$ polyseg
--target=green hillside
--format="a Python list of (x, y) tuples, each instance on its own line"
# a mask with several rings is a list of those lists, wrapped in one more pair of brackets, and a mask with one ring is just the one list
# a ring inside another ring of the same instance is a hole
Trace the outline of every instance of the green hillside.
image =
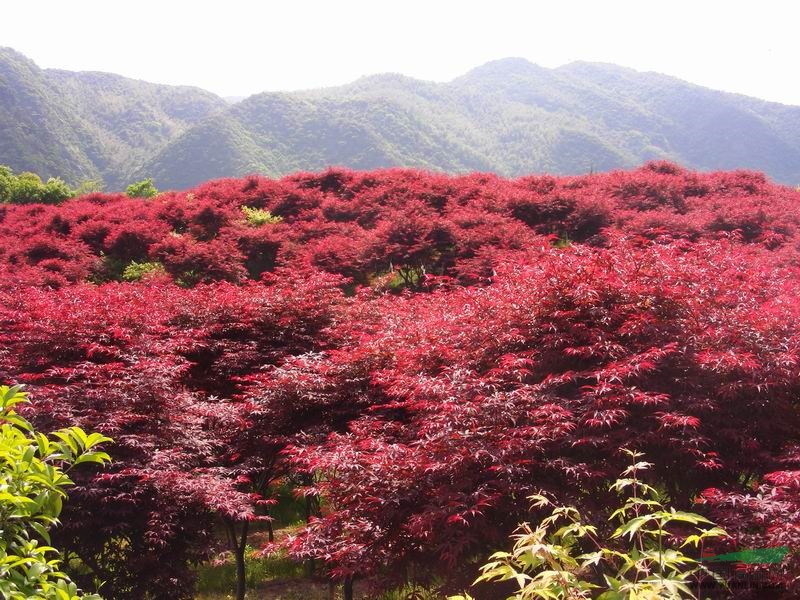
[(0, 164), (6, 164), (17, 170), (31, 170), (45, 177), (60, 176), (74, 185), (85, 179), (102, 178), (110, 189), (124, 187), (133, 172), (168, 143), (201, 119), (227, 106), (226, 102), (213, 94), (197, 88), (159, 85), (105, 73), (42, 70), (22, 55), (8, 48), (0, 48)]
[(226, 107), (228, 103), (213, 94), (197, 88), (154, 84), (105, 73), (47, 70), (43, 73), (59, 92), (62, 98), (80, 117), (101, 145), (105, 152), (98, 160), (98, 167), (109, 185), (120, 188), (128, 182), (128, 176), (167, 144), (200, 120)]
[(152, 176), (160, 189), (186, 188), (211, 178), (259, 172), (276, 176), (300, 170), (318, 170), (334, 164), (360, 169), (401, 166), (453, 172), (492, 171), (511, 177), (533, 172), (572, 174), (636, 166), (650, 159), (666, 159), (703, 170), (742, 168), (761, 170), (779, 182), (800, 184), (800, 109), (709, 89), (656, 73), (644, 73), (608, 64), (574, 63), (552, 70), (515, 58), (490, 62), (448, 83), (426, 82), (395, 74), (368, 76), (342, 87), (286, 93), (263, 93), (232, 103), (200, 89), (151, 84), (108, 74), (42, 70), (14, 50), (0, 49), (0, 163), (46, 176), (60, 175), (73, 184), (84, 178), (102, 177), (110, 189), (121, 188), (135, 180)]
[[(485, 170), (513, 176), (534, 172), (572, 174), (636, 166), (651, 159), (668, 159), (699, 169), (748, 168), (762, 170), (780, 182), (800, 183), (800, 109), (707, 89), (670, 77), (603, 64), (575, 63), (556, 69), (545, 69), (522, 59), (507, 59), (486, 64), (449, 83), (424, 82), (397, 75), (370, 76), (342, 87), (292, 93), (255, 95), (200, 123), (146, 163), (136, 176), (153, 175), (161, 187), (186, 187), (216, 175), (240, 175), (257, 171), (277, 176), (298, 170), (317, 170), (333, 164), (363, 169), (393, 166), (418, 167), (451, 172)], [(217, 140), (213, 161), (198, 140)], [(216, 168), (229, 156), (225, 169)], [(223, 129), (226, 136), (214, 136)]]
[(0, 48), (0, 164), (8, 165), (16, 171), (30, 170), (44, 177), (59, 176), (73, 183), (98, 177), (100, 172), (92, 157), (99, 158), (104, 154), (99, 142), (59, 91), (48, 79), (45, 73), (23, 55), (6, 48)]

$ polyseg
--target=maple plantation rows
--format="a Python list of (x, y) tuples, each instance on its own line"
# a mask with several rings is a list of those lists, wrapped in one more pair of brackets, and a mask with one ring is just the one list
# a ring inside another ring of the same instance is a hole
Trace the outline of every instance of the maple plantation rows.
[[(278, 486), (291, 485), (312, 507), (308, 525), (282, 543), (296, 560), (314, 559), (335, 578), (367, 577), (376, 585), (432, 578), (456, 591), (475, 578), (478, 561), (504, 543), (519, 522), (532, 519), (526, 496), (544, 491), (592, 516), (614, 501), (607, 485), (628, 462), (620, 447), (640, 449), (655, 465), (653, 476), (675, 506), (703, 511), (735, 534), (730, 547), (799, 546), (800, 309), (800, 193), (748, 172), (696, 174), (662, 162), (635, 171), (556, 178), (545, 176), (508, 180), (489, 175), (454, 177), (403, 170), (299, 174), (277, 181), (259, 177), (220, 180), (145, 200), (95, 193), (57, 205), (0, 206), (0, 336), (0, 382), (24, 383), (34, 399), (28, 416), (45, 429), (75, 424), (113, 437), (111, 466), (78, 476), (55, 540), (102, 580), (107, 598), (192, 598), (191, 564), (210, 555), (219, 523), (240, 543), (254, 521), (267, 515)], [(768, 574), (790, 594), (800, 570), (792, 557)]]

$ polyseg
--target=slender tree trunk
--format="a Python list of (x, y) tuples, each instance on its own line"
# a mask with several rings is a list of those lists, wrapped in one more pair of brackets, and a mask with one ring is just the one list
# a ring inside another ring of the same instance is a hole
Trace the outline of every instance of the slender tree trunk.
[(343, 600), (353, 600), (353, 580), (352, 576), (348, 576), (344, 579), (343, 586)]
[(304, 512), (304, 516), (306, 524), (308, 524), (312, 514), (312, 510), (311, 497), (306, 495), (305, 499)]
[(271, 519), (267, 521), (268, 537), (268, 541), (270, 542), (274, 542), (274, 532), (273, 528), (272, 521)]
[[(305, 521), (308, 525), (311, 515), (315, 516), (317, 512), (314, 500), (311, 496), (305, 496)], [(306, 561), (306, 573), (309, 578), (314, 576), (316, 571), (316, 560), (312, 558)]]
[(306, 574), (307, 577), (310, 578), (314, 577), (316, 570), (316, 563), (315, 559), (311, 558), (311, 559), (306, 560), (305, 564)]
[(236, 527), (236, 523), (232, 521), (226, 521), (229, 540), (236, 562), (236, 600), (244, 600), (246, 592), (246, 574), (245, 553), (249, 526), (249, 522), (244, 521), (242, 525), (241, 536), (237, 536)]

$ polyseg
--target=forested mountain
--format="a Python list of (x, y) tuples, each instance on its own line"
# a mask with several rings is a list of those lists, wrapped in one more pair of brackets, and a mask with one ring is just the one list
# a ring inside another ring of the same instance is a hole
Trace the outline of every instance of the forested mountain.
[(118, 187), (127, 183), (127, 177), (132, 170), (201, 119), (227, 106), (226, 102), (213, 94), (197, 88), (154, 84), (105, 73), (46, 70), (45, 75), (98, 140), (103, 151), (100, 170), (109, 183)]
[(86, 179), (101, 178), (110, 189), (126, 185), (132, 172), (169, 142), (203, 118), (227, 106), (225, 101), (211, 93), (197, 88), (154, 84), (105, 73), (44, 70), (22, 55), (8, 48), (0, 48), (0, 164), (10, 165), (14, 170), (31, 170), (44, 177), (59, 176), (74, 184)]
[(341, 87), (297, 92), (257, 94), (233, 104), (200, 89), (150, 84), (107, 74), (42, 70), (14, 51), (0, 50), (0, 163), (70, 180), (102, 176), (111, 189), (151, 175), (159, 188), (185, 188), (210, 178), (259, 172), (274, 176), (337, 165), (360, 169), (403, 166), (454, 172), (491, 171), (511, 177), (533, 172), (572, 174), (634, 166), (651, 159), (669, 159), (697, 169), (760, 169), (779, 182), (800, 184), (800, 108), (707, 89), (667, 76), (596, 63), (574, 63), (555, 69), (542, 68), (521, 58), (490, 62), (448, 83), (425, 82), (394, 74), (368, 76)]
[(93, 137), (87, 125), (81, 121), (62, 95), (48, 79), (45, 72), (23, 56), (9, 49), (0, 49), (0, 163), (8, 165), (17, 170), (31, 170), (43, 176), (60, 176), (70, 181), (97, 177), (101, 174), (91, 158), (101, 155), (99, 141)]

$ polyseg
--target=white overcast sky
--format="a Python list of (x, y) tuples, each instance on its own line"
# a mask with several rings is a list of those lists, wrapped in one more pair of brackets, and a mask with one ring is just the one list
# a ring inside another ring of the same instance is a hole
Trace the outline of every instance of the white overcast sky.
[(447, 81), (488, 60), (519, 55), (543, 66), (553, 67), (576, 60), (603, 61), (672, 75), (706, 86), (800, 106), (800, 3), (795, 0), (764, 0), (749, 3), (737, 0), (581, 1), (496, 0), (482, 2), (439, 0), (256, 1), (234, 0), (215, 2), (172, 0), (1, 0), (0, 44), (20, 50), (41, 66), (74, 70), (103, 70), (153, 82), (197, 85), (222, 95), (244, 95), (269, 90), (288, 90), (342, 84), (371, 73), (398, 72), (426, 80)]

